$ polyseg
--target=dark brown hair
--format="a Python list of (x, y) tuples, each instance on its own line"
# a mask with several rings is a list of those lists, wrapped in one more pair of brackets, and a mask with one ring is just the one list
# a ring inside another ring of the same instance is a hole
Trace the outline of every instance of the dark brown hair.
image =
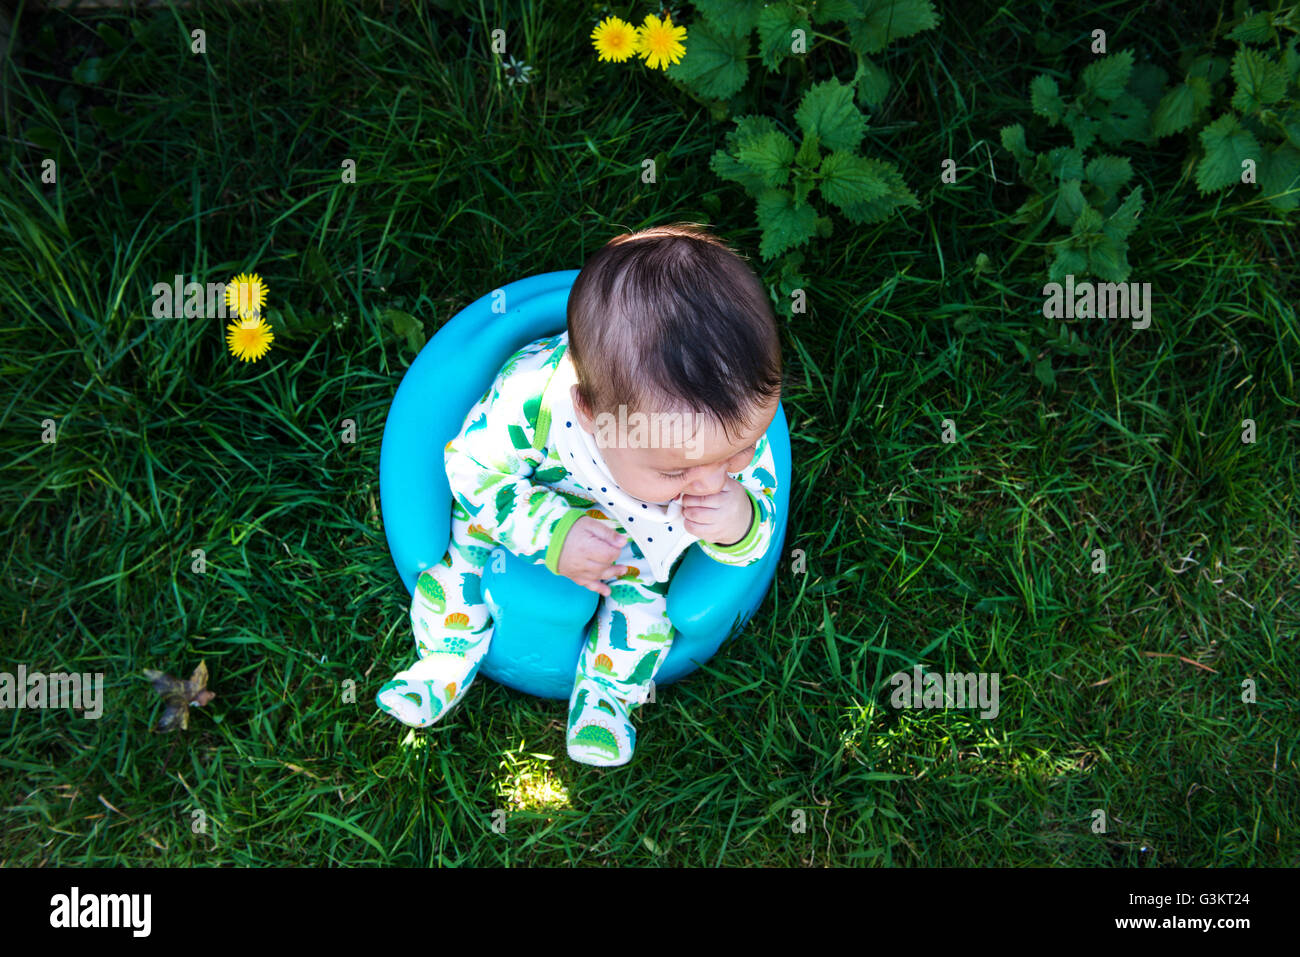
[(568, 347), (577, 372), (579, 397), (593, 415), (625, 405), (629, 411), (682, 411), (707, 413), (727, 431), (747, 426), (755, 412), (782, 391), (782, 359), (776, 321), (765, 289), (745, 260), (728, 245), (695, 223), (675, 223), (615, 237), (590, 257), (573, 284), (567, 304)]

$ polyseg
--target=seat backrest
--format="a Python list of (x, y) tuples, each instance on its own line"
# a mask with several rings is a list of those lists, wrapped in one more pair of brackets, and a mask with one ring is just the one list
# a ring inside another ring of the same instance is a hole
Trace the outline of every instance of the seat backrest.
[(449, 542), (451, 498), (443, 460), (445, 444), (459, 432), (469, 409), (485, 394), (507, 357), (530, 342), (566, 329), (568, 295), (579, 269), (539, 274), (512, 282), (477, 299), (446, 323), (424, 347), (402, 378), (385, 423), (380, 460), (381, 508), (391, 556), (408, 590), (413, 592), (419, 572), (442, 560)]

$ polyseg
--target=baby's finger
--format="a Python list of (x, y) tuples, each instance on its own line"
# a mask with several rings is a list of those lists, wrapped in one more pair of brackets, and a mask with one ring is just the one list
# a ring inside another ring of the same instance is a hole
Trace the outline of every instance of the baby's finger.
[(605, 597), (610, 597), (611, 593), (610, 587), (599, 581), (584, 584), (585, 587)]
[(622, 546), (605, 543), (601, 543), (593, 546), (588, 553), (592, 559), (598, 561), (602, 564), (607, 565), (615, 561), (622, 552)]
[(610, 546), (620, 550), (627, 541), (627, 537), (615, 531), (611, 528), (601, 525), (598, 537), (603, 541)]

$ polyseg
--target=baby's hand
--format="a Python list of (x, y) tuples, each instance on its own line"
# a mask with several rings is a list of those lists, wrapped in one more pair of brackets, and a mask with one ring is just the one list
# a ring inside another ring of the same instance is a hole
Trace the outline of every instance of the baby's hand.
[(590, 516), (583, 516), (572, 525), (566, 537), (557, 564), (559, 574), (569, 578), (580, 585), (607, 597), (611, 594), (609, 587), (601, 579), (618, 577), (628, 571), (628, 566), (614, 564), (628, 538), (616, 532)]
[(707, 496), (681, 495), (682, 513), (686, 530), (703, 541), (724, 546), (737, 543), (749, 533), (753, 510), (746, 488), (730, 476), (726, 476), (724, 487), (717, 493)]

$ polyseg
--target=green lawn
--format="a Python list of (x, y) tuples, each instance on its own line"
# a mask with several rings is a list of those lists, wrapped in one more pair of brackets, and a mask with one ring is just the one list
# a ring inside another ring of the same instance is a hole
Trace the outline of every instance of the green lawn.
[[(1147, 202), (1129, 249), (1134, 281), (1152, 283), (1152, 324), (1076, 318), (1071, 347), (1043, 335), (1044, 241), (1010, 219), (1027, 194), (998, 130), (1024, 122), (1036, 147), (1067, 142), (1030, 112), (1029, 81), (1044, 70), (1077, 77), (1094, 26), (1176, 74), (1179, 55), (1233, 17), (1232, 7), (945, 3), (939, 27), (893, 44), (876, 59), (894, 78), (862, 149), (897, 165), (920, 204), (871, 227), (836, 219), (834, 234), (801, 247), (808, 312), (789, 314), (773, 263), (761, 260), (753, 200), (709, 169), (734, 116), (763, 112), (785, 125), (808, 84), (854, 71), (839, 42), (814, 38), (807, 60), (757, 77), (723, 118), (656, 69), (598, 62), (588, 38), (600, 4), (476, 4), (465, 14), (374, 0), (70, 13), (22, 7), (3, 74), (6, 169), (0, 197), (0, 505), (9, 524), (0, 593), (0, 670), (104, 672), (104, 716), (90, 721), (67, 709), (0, 711), (0, 865), (427, 864), (1300, 866), (1300, 566), (1297, 476), (1300, 260), (1295, 229), (1246, 186), (1201, 196), (1182, 136), (1127, 151)], [(389, 557), (380, 516), (378, 466), (384, 417), (413, 351), (399, 312), (418, 318), (417, 344), (472, 300), (530, 273), (573, 268), (617, 233), (680, 220), (704, 222), (747, 254), (779, 300), (795, 473), (786, 560), (759, 614), (711, 663), (637, 713), (638, 752), (627, 768), (593, 770), (564, 756), (564, 703), (535, 700), (482, 679), (445, 724), (415, 733), (376, 711), (374, 691), (413, 656), (407, 597)], [(255, 364), (230, 357), (220, 319), (153, 317), (154, 282), (225, 281), (244, 271), (267, 281), (275, 343)], [(889, 675), (914, 667), (1000, 675), (1000, 713), (891, 708)], [(177, 734), (150, 733), (163, 708), (142, 670), (185, 675), (206, 659), (216, 697)], [(498, 25), (533, 82), (509, 86), (489, 42)], [(636, 22), (658, 4), (613, 7)], [(641, 181), (645, 158), (658, 157), (658, 182)], [(206, 29), (206, 54), (190, 53), (194, 28)], [(356, 183), (339, 182), (343, 159), (356, 160)], [(44, 159), (56, 160), (57, 183), (41, 182)]]

